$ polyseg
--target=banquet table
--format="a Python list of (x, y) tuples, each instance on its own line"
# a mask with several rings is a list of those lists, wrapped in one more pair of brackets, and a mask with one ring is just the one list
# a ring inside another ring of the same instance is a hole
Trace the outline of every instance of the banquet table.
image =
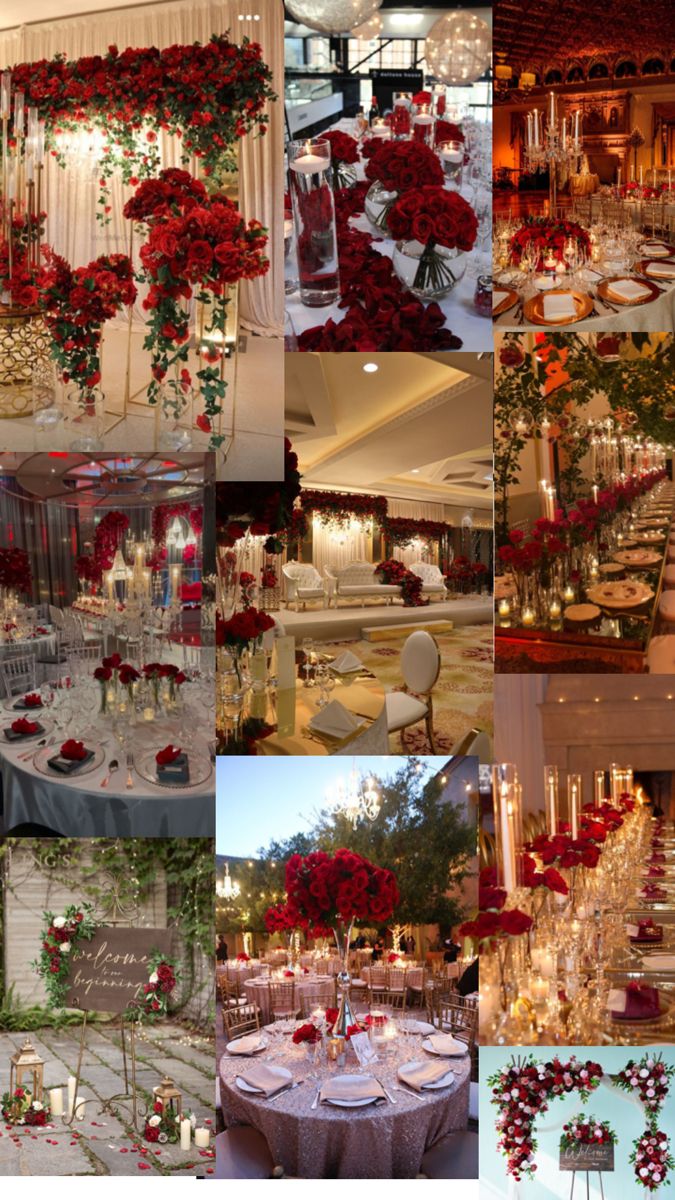
[[(593, 300), (594, 310), (589, 317), (569, 324), (553, 323), (545, 325), (529, 324), (522, 316), (522, 310), (518, 305), (495, 318), (495, 325), (501, 330), (517, 332), (527, 329), (540, 331), (544, 329), (586, 331), (671, 332), (675, 331), (675, 281), (665, 287), (653, 301), (641, 304), (613, 305), (605, 303), (599, 295), (595, 294), (595, 285), (601, 280), (596, 276), (583, 288), (589, 288)], [(494, 286), (495, 291), (507, 286), (517, 288), (517, 282), (506, 282), (502, 285), (496, 280)], [(631, 272), (626, 271), (625, 275), (633, 277)]]
[[(247, 999), (255, 1003), (260, 1011), (262, 1024), (267, 1024), (274, 1018), (270, 1008), (269, 993), (269, 983), (282, 983), (290, 981), (283, 978), (279, 979), (272, 979), (268, 977), (258, 977), (245, 980), (243, 986)], [(311, 975), (308, 977), (295, 980), (294, 995), (296, 1008), (299, 1010), (302, 999), (312, 995), (320, 987), (334, 985), (334, 976), (325, 976)]]
[[(492, 336), (490, 320), (477, 312), (473, 301), (476, 288), (476, 276), (470, 276), (468, 270), (462, 279), (447, 297), (438, 302), (445, 316), (447, 326), (458, 337), (462, 339), (464, 351), (492, 351)], [(337, 302), (329, 306), (317, 308), (302, 305), (299, 293), (286, 294), (286, 310), (292, 321), (296, 334), (326, 323), (330, 319), (338, 323), (346, 314)], [(375, 250), (389, 258), (393, 256), (395, 242), (392, 238), (379, 238), (374, 241)], [(350, 220), (350, 228), (373, 235), (374, 231), (365, 214)], [(287, 280), (297, 279), (297, 266), (292, 248), (285, 270)], [(351, 134), (353, 129), (353, 121), (344, 119), (334, 125), (334, 129)], [(365, 179), (363, 163), (357, 165), (357, 180)], [(490, 267), (486, 264), (481, 274), (490, 274)], [(466, 194), (464, 198), (471, 202), (470, 195)]]
[[(275, 1164), (282, 1164), (287, 1175), (297, 1178), (416, 1178), (424, 1152), (449, 1133), (466, 1128), (468, 1119), (470, 1056), (448, 1060), (455, 1070), (454, 1085), (444, 1089), (411, 1094), (405, 1091), (390, 1092), (396, 1102), (349, 1109), (320, 1103), (314, 1111), (311, 1107), (320, 1084), (332, 1076), (356, 1073), (358, 1066), (355, 1055), (348, 1050), (347, 1067), (339, 1068), (336, 1063), (311, 1064), (303, 1046), (294, 1046), (290, 1033), (270, 1037), (270, 1046), (261, 1057), (241, 1059), (224, 1052), (220, 1064), (220, 1093), (226, 1125), (249, 1124), (265, 1135)], [(426, 1058), (421, 1035), (403, 1036), (392, 1021), (394, 1036), (376, 1045), (380, 1059), (371, 1070), (388, 1091), (398, 1084), (397, 1068), (405, 1063)], [(272, 1100), (240, 1091), (234, 1079), (259, 1058), (286, 1067), (302, 1085)]]
[(336, 675), (336, 685), (331, 694), (331, 700), (338, 700), (346, 709), (366, 722), (365, 727), (341, 740), (321, 736), (309, 729), (309, 721), (320, 711), (318, 703), (320, 691), (317, 685), (307, 688), (298, 680), (295, 688), (277, 690), (269, 687), (263, 692), (249, 694), (245, 716), (261, 719), (274, 728), (272, 734), (257, 741), (257, 754), (274, 755), (388, 754), (388, 737), (384, 689), (376, 677), (363, 673), (357, 677)]
[(573, 174), (569, 176), (569, 187), (570, 195), (575, 196), (583, 196), (595, 193), (598, 189), (600, 185), (599, 175), (591, 172)]
[[(209, 775), (202, 783), (178, 788), (149, 783), (132, 769), (133, 788), (127, 788), (126, 746), (122, 752), (114, 741), (110, 726), (103, 720), (97, 720), (86, 734), (86, 743), (105, 748), (102, 764), (88, 774), (70, 776), (44, 775), (35, 767), (32, 757), (23, 762), (20, 757), (35, 747), (35, 742), (0, 743), (4, 813), (3, 820), (7, 830), (25, 823), (38, 824), (70, 837), (108, 836), (125, 837), (197, 836), (211, 837), (215, 835), (214, 777), (209, 746), (203, 738), (195, 737), (191, 752), (209, 765)], [(141, 753), (155, 747), (159, 749), (177, 737), (177, 723), (171, 719), (136, 726), (129, 742), (129, 748), (137, 762)], [(106, 788), (100, 787), (109, 763), (115, 757), (121, 765)], [(5, 708), (1, 714), (6, 725), (11, 724), (13, 715)], [(38, 719), (50, 720), (38, 713)], [(49, 737), (54, 735), (47, 725)]]

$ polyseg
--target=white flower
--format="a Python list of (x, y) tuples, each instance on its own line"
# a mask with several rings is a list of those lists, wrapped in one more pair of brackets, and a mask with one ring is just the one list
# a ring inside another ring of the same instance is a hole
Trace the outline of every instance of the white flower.
[(640, 1079), (641, 1078), (647, 1078), (649, 1074), (649, 1072), (646, 1068), (642, 1068), (639, 1072)]
[(158, 975), (155, 971), (150, 975), (149, 980), (150, 984), (154, 984), (158, 982)]
[(652, 1059), (647, 1059), (646, 1062), (647, 1063), (647, 1067), (651, 1070), (654, 1066), (654, 1060)]
[(647, 1097), (653, 1097), (655, 1096), (655, 1092), (654, 1088), (648, 1088), (646, 1092)]
[(639, 1171), (640, 1176), (642, 1177), (646, 1177), (648, 1173), (648, 1171), (647, 1167), (641, 1167)]
[(60, 929), (64, 927), (66, 923), (66, 919), (63, 917), (55, 917), (52, 923), (54, 928)]
[(71, 944), (68, 940), (60, 945), (60, 949), (61, 953), (68, 953), (71, 948)]
[(154, 1115), (149, 1119), (148, 1123), (151, 1127), (155, 1127), (159, 1125), (161, 1121), (161, 1117), (158, 1115)]
[(661, 1179), (661, 1175), (658, 1171), (653, 1174), (653, 1181), (658, 1183)]
[[(519, 1096), (519, 1088), (515, 1088), (511, 1090), (511, 1096), (515, 1098)], [(151, 981), (152, 983), (152, 978)]]
[(35, 1111), (42, 1111), (44, 1107), (42, 1103), (37, 1101), (33, 1101), (32, 1106)]

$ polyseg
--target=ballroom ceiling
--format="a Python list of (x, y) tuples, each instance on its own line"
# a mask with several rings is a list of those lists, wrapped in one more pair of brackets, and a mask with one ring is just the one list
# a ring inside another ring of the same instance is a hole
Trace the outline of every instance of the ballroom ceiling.
[(89, 508), (110, 508), (120, 504), (129, 507), (137, 504), (148, 505), (184, 500), (198, 495), (204, 483), (204, 456), (199, 454), (182, 454), (179, 461), (160, 454), (129, 456), (67, 454), (18, 454), (0, 453), (0, 475), (3, 486), (11, 490), (13, 481), (26, 493), (41, 501), (52, 501)]
[[(330, 486), (382, 492), (411, 499), (489, 509), (492, 504), (492, 429), (491, 356), (480, 358), (476, 354), (425, 355), (395, 354), (293, 355), (286, 363), (286, 430), (298, 453), (305, 486)], [(372, 362), (379, 370), (367, 374), (362, 368)]]
[(666, 70), (675, 53), (675, 39), (673, 35), (673, 0), (615, 0), (610, 5), (604, 0), (497, 0), (494, 9), (494, 55), (505, 54), (505, 60), (514, 70), (559, 65), (600, 57), (609, 60), (610, 68), (623, 53), (632, 59), (654, 54), (666, 59)]

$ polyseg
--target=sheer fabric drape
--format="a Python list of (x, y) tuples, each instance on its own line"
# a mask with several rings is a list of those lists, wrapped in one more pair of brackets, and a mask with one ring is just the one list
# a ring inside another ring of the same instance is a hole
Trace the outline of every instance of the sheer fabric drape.
[[(249, 135), (242, 143), (240, 157), (239, 204), (244, 216), (258, 219), (270, 229), (272, 267), (266, 277), (240, 285), (240, 318), (246, 328), (267, 336), (280, 336), (283, 323), (283, 252), (282, 205), (277, 201), (283, 192), (283, 7), (277, 0), (258, 0), (254, 6), (242, 6), (232, 0), (197, 0), (196, 4), (180, 0), (40, 23), (0, 32), (0, 66), (5, 67), (21, 62), (32, 62), (64, 52), (69, 59), (105, 52), (112, 43), (122, 48), (207, 42), (212, 34), (228, 31), (236, 43), (246, 36), (262, 45), (264, 58), (274, 73), (273, 86), (281, 100), (269, 106), (270, 126), (264, 138)], [(131, 191), (113, 178), (111, 223), (105, 229), (94, 220), (98, 193), (98, 172), (92, 171), (88, 177), (50, 162), (46, 171), (44, 207), (48, 213), (47, 241), (73, 265), (84, 265), (101, 254), (129, 252), (129, 225), (122, 216), (123, 206)], [(162, 134), (160, 140), (164, 167), (179, 165), (179, 144)], [(260, 20), (238, 20), (241, 8), (259, 13)], [(137, 305), (134, 319), (143, 321), (142, 309)]]
[(542, 807), (544, 752), (540, 707), (545, 698), (548, 682), (548, 675), (500, 675), (499, 688), (495, 689), (495, 702), (494, 725), (496, 733), (495, 744), (495, 761), (516, 763), (523, 791), (524, 811), (537, 811)]
[(316, 522), (313, 526), (313, 538), (312, 563), (322, 575), (325, 566), (339, 567), (356, 560), (368, 562), (372, 560), (372, 536), (356, 530), (336, 530)]

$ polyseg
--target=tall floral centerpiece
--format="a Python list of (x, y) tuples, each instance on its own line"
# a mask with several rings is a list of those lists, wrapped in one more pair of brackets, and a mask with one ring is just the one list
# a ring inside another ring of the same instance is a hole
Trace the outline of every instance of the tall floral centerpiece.
[(243, 677), (243, 656), (250, 649), (251, 645), (260, 644), (263, 634), (274, 627), (274, 619), (252, 605), (248, 605), (243, 611), (234, 612), (230, 618), (225, 621), (218, 612), (216, 616), (216, 646), (225, 648), (229, 651), (240, 685)]
[(333, 1027), (333, 1034), (345, 1038), (349, 1027), (357, 1024), (350, 1003), (349, 947), (353, 922), (359, 920), (381, 923), (389, 919), (399, 900), (399, 889), (392, 871), (376, 866), (361, 856), (346, 849), (339, 849), (332, 856), (323, 851), (315, 851), (304, 857), (298, 854), (293, 855), (286, 864), (287, 915), (300, 927), (307, 930), (323, 927), (332, 928), (342, 965), (337, 980), (340, 996), (338, 1015)]

